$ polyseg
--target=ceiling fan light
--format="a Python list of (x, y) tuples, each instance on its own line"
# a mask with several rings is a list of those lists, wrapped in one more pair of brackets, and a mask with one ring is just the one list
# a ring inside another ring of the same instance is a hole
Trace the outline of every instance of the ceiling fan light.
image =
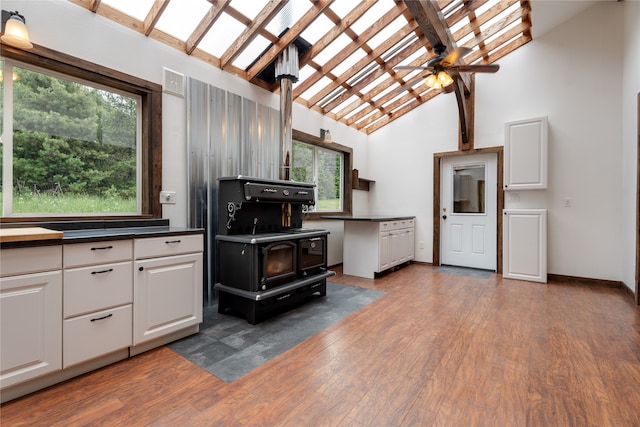
[(437, 78), (442, 87), (445, 87), (453, 83), (453, 79), (449, 74), (444, 71), (440, 71)]
[(440, 87), (440, 83), (439, 83), (436, 75), (435, 74), (431, 74), (426, 78), (425, 83), (428, 87), (435, 89), (439, 89)]

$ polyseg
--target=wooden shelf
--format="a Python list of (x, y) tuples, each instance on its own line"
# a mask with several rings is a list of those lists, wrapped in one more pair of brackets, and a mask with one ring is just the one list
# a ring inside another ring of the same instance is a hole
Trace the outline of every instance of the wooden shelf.
[(352, 169), (352, 189), (366, 191), (370, 191), (370, 184), (376, 181), (364, 178), (359, 178), (359, 173), (357, 169)]

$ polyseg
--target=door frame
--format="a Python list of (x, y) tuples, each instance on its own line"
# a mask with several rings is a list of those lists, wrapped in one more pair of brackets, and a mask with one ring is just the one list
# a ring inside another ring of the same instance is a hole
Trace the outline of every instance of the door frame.
[(635, 278), (635, 301), (636, 305), (640, 305), (640, 91), (637, 96), (637, 163), (636, 202), (636, 255)]
[(441, 165), (443, 158), (481, 154), (496, 153), (497, 157), (496, 201), (496, 227), (497, 231), (496, 236), (496, 273), (502, 274), (502, 257), (503, 253), (502, 242), (502, 213), (504, 206), (503, 173), (504, 147), (502, 146), (492, 147), (461, 151), (434, 153), (433, 178), (434, 187), (433, 188), (433, 260), (432, 264), (435, 266), (440, 266), (440, 239), (441, 235), (440, 218), (441, 204), (440, 206), (441, 184)]

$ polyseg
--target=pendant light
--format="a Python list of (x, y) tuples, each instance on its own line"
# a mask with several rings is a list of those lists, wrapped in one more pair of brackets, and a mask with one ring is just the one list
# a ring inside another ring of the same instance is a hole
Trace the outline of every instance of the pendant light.
[[(26, 26), (24, 16), (19, 14), (19, 12), (7, 12), (3, 10), (2, 13), (4, 28), (4, 33), (0, 38), (4, 44), (23, 49), (29, 49), (33, 48), (33, 44), (30, 42), (28, 30)], [(5, 16), (8, 16), (8, 18), (5, 23)]]

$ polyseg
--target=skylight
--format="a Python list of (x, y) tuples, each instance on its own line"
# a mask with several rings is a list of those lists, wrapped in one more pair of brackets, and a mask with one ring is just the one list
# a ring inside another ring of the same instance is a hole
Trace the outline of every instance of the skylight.
[[(371, 133), (438, 94), (422, 85), (429, 71), (395, 69), (399, 65), (422, 66), (434, 56), (419, 23), (415, 21), (405, 0), (223, 0), (112, 0), (90, 1), (68, 0), (75, 5), (89, 10), (191, 55), (197, 53), (196, 57), (275, 93), (280, 89), (268, 72), (284, 46), (278, 39), (285, 29), (289, 29), (284, 38), (289, 42), (304, 39), (312, 48), (301, 53), (299, 79), (293, 86), (293, 99), (366, 133)], [(462, 59), (465, 63), (490, 64), (531, 40), (530, 0), (439, 0), (433, 3), (440, 6), (450, 33), (457, 44), (474, 50)]]

